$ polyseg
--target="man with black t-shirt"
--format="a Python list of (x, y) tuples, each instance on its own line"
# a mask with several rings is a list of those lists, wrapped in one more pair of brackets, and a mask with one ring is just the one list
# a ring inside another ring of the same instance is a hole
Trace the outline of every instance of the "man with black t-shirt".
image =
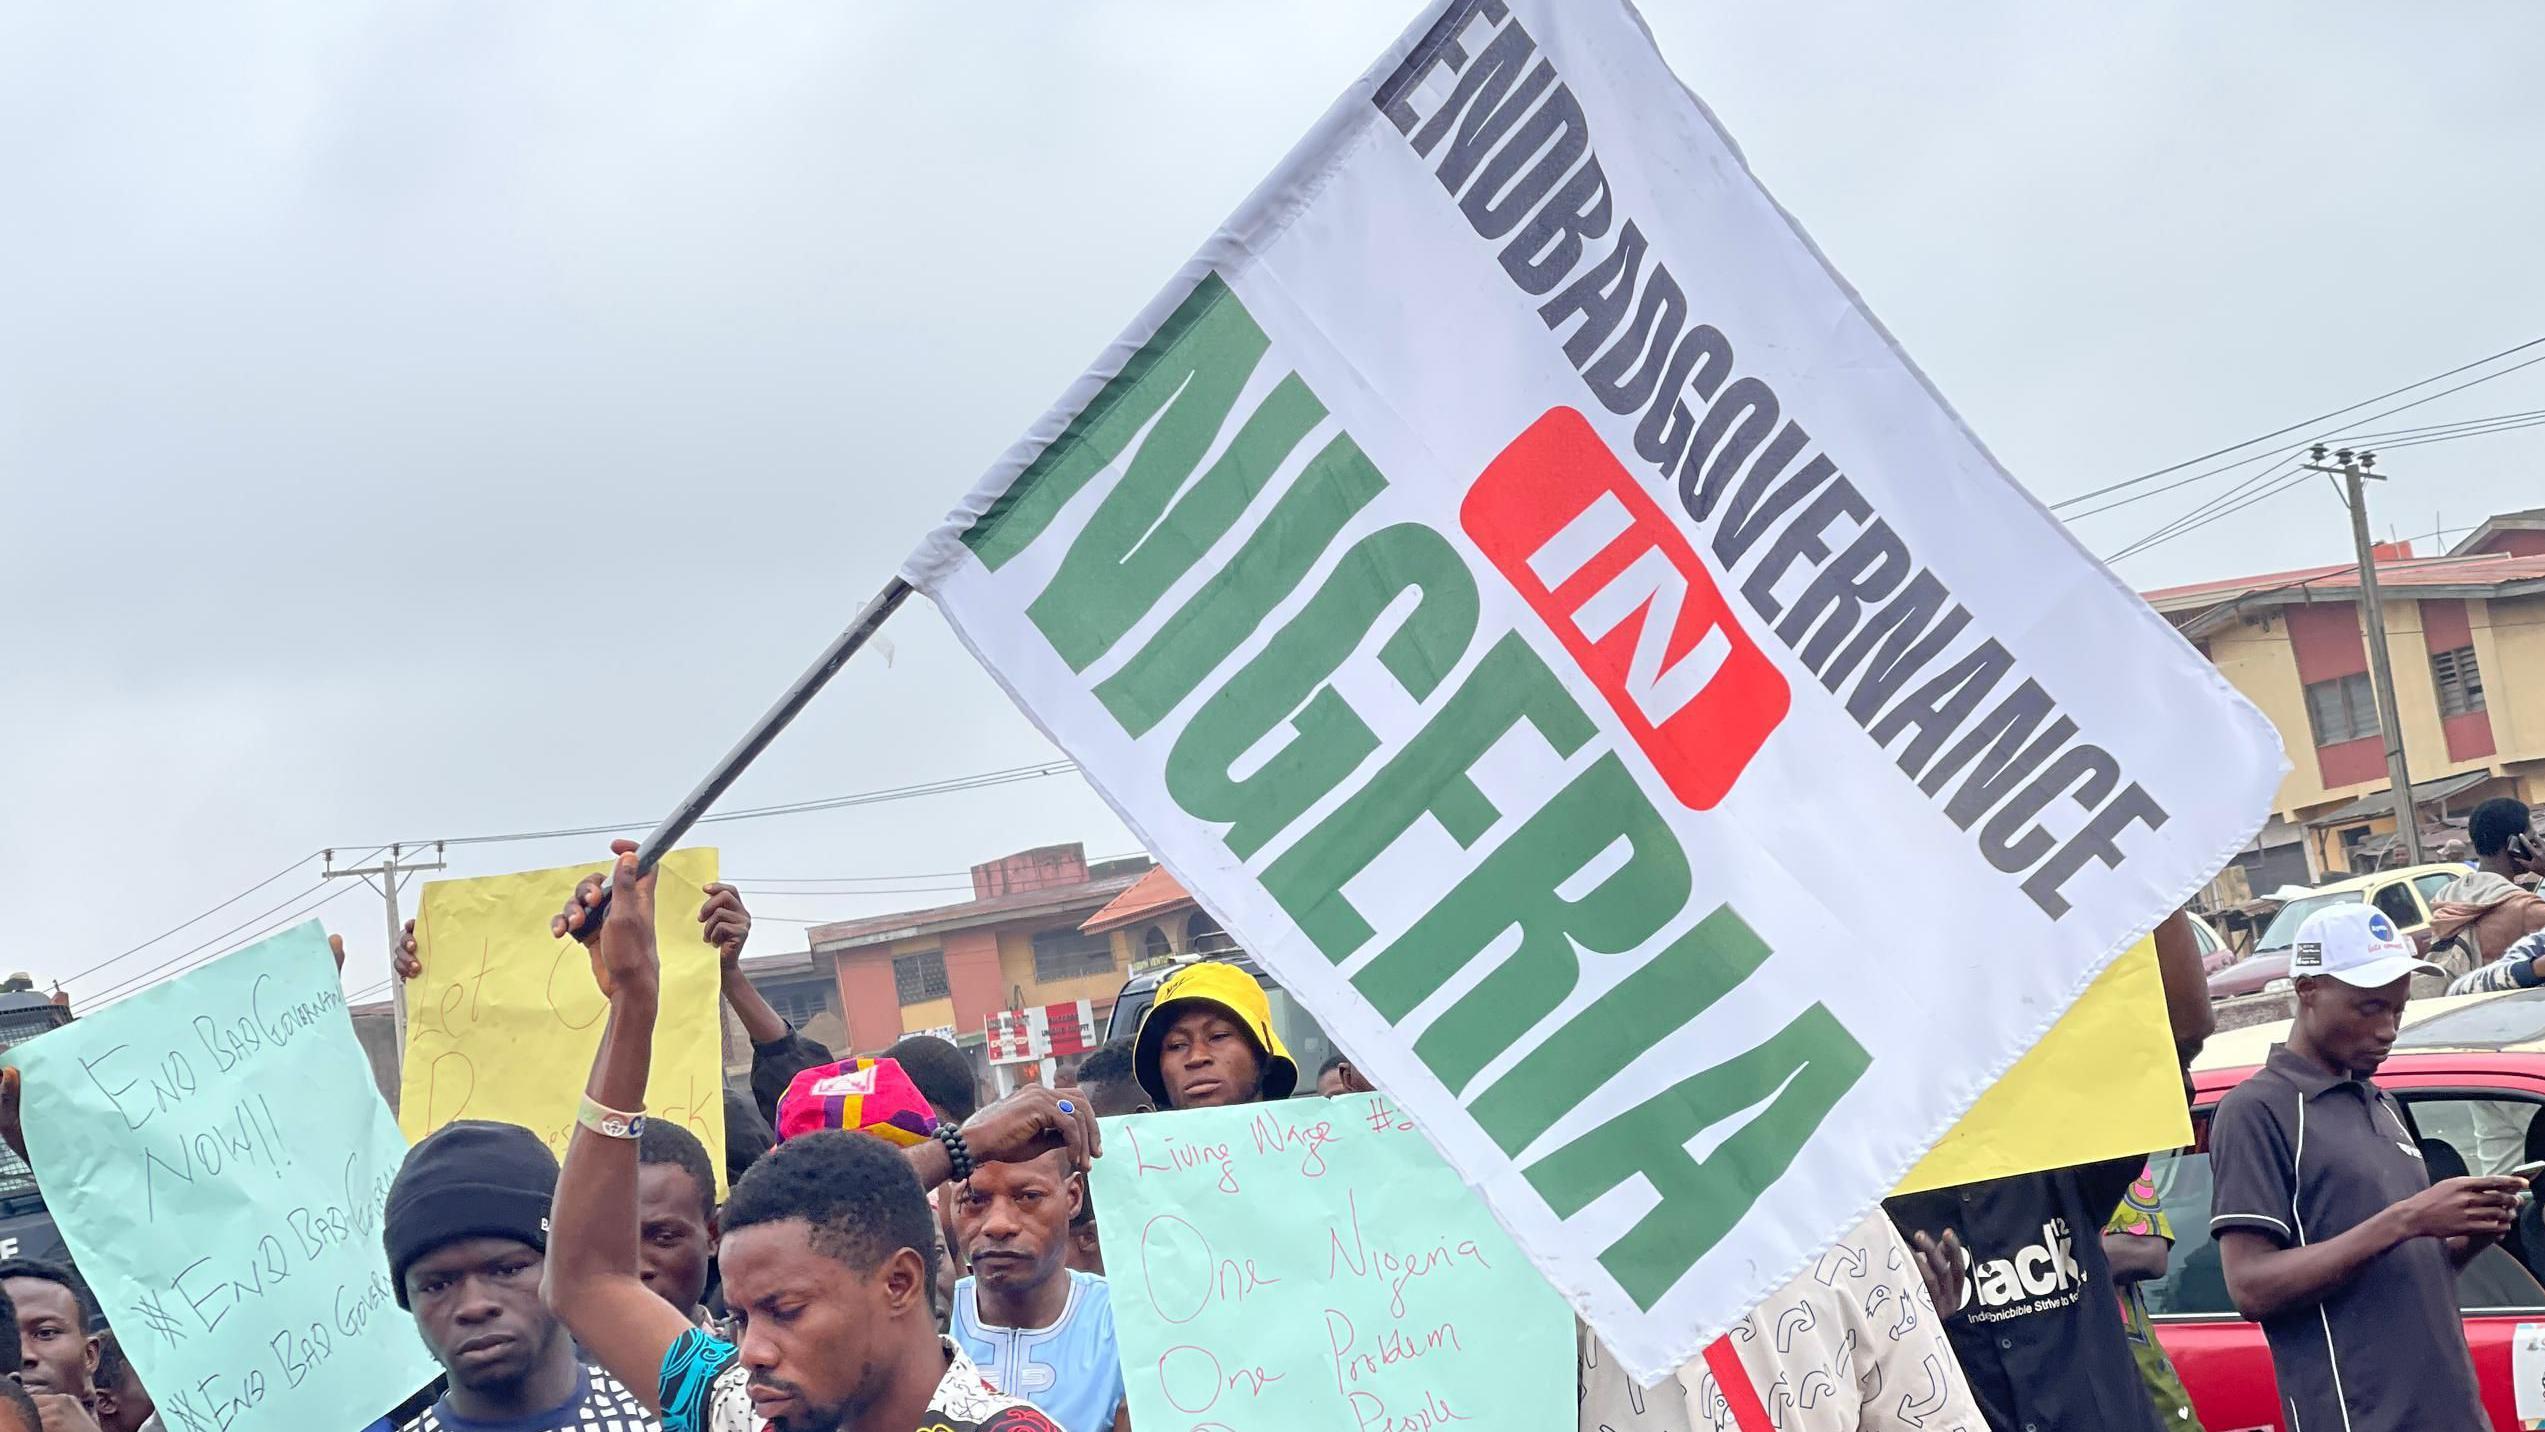
[(1947, 1331), (1984, 1416), (1997, 1432), (2142, 1432), (2160, 1428), (2135, 1362), (2099, 1233), (2147, 1161), (2143, 1155), (1895, 1197), (1885, 1205), (1904, 1233), (1956, 1234), (1969, 1253), (1962, 1306), (1945, 1311)]
[[(1903, 1234), (1942, 1243), (1949, 1233), (1961, 1242), (1967, 1274), (1959, 1309), (1946, 1309), (1946, 1330), (1984, 1416), (1994, 1432), (2162, 1432), (2138, 1368), (2100, 1233), (2147, 1162), (2142, 1152), (2108, 1161), (1896, 1196), (1884, 1205)], [(2179, 914), (2157, 927), (2156, 943), (2179, 1060), (2187, 1068), (2214, 1026), (2195, 943)]]

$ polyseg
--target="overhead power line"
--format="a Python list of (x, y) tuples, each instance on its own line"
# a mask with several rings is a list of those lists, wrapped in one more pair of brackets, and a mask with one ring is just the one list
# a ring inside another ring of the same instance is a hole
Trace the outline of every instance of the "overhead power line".
[[(297, 923), (359, 886), (338, 885), (330, 892), (325, 881), (213, 939), (85, 997), (90, 1010), (103, 1009), (160, 982), (162, 978), (206, 964), (271, 933)], [(231, 939), (259, 921), (313, 895), (322, 896), (238, 939)]]
[[(1065, 759), (889, 788), (712, 813), (701, 822), (759, 819), (859, 807), (1006, 786), (1075, 772), (1076, 763)], [(162, 979), (201, 965), (299, 919), (355, 887), (347, 886), (239, 941), (230, 937), (326, 888), (324, 880), (243, 923), (88, 996), (83, 1001), (101, 1007)], [(321, 853), (315, 850), (255, 884), (153, 938), (66, 978), (65, 983), (96, 974), (194, 925), (288, 876)], [(545, 830), (477, 835), (440, 840), (443, 845), (485, 845), (622, 833), (648, 824), (641, 820)], [(818, 877), (800, 883), (847, 884), (854, 881), (929, 880), (939, 872), (916, 875)], [(940, 893), (935, 888), (766, 892), (834, 895), (861, 894)], [(351, 859), (357, 863), (390, 848), (384, 842)], [(427, 840), (403, 843), (420, 847), (437, 843)], [(950, 879), (969, 872), (941, 872)]]
[(2545, 425), (2545, 415), (2523, 422), (2501, 424), (2476, 430), (2437, 434), (2421, 437), (2377, 442), (2375, 446), (2378, 451), (2383, 452), (2527, 429)]
[[(2207, 525), (2217, 517), (2252, 506), (2259, 499), (2296, 488), (2301, 482), (2279, 481), (2285, 464), (2295, 459), (2287, 457), (2197, 505), (2103, 559), (2107, 564), (2138, 554)], [(2484, 436), (2545, 424), (2545, 409), (2432, 425), (2413, 430), (2386, 430), (2408, 434), (2396, 441), (2379, 442), (2381, 449), (2391, 450)], [(2353, 431), (2377, 420), (2545, 362), (2544, 353), (2483, 376), (2336, 427), (2283, 451), (2293, 453), (2314, 443), (2349, 434), (2349, 441), (2366, 443), (2376, 436)], [(2248, 458), (2203, 476), (2250, 464), (2259, 458)], [(2107, 511), (2137, 499), (2126, 498), (2095, 511)], [(2252, 489), (2276, 482), (2259, 493)], [(2234, 500), (2250, 492), (2250, 500)]]
[(2291, 434), (2358, 409), (2545, 344), (2545, 337), (2539, 337), (2462, 365), (2245, 440), (2110, 485), (2049, 503), (2052, 512), (2116, 492)]
[(132, 947), (64, 978), (60, 983), (66, 984), (106, 969), (196, 924), (277, 882), (317, 857), (319, 852), (314, 850), (261, 880), (200, 913)]
[[(2210, 477), (2217, 476), (2254, 463), (2294, 457), (2314, 443), (2346, 434), (2358, 441), (2370, 441), (2374, 435), (2354, 431), (2367, 423), (2424, 405), (2544, 362), (2545, 353), (2482, 376), (2318, 433), (2313, 437), (2255, 454), (2140, 493), (2121, 498), (2088, 511), (2068, 515), (2062, 519), (2070, 522), (2121, 508)], [(2489, 419), (2466, 420), (2465, 426), (2477, 426), (2494, 420)], [(2442, 424), (2434, 427), (2453, 428), (2459, 424)]]
[(2286, 476), (2278, 483), (2253, 494), (2242, 501), (2220, 509), (2198, 520), (2150, 536), (2104, 559), (2107, 565), (2170, 541), (2285, 492), (2306, 484), (2313, 474), (2302, 470)]
[[(700, 819), (702, 824), (822, 812), (1010, 785), (1069, 773), (1078, 769), (1075, 762), (1063, 759), (966, 776), (831, 797), (710, 813)], [(400, 842), (409, 845), (469, 846), (624, 833), (646, 827), (651, 818), (564, 828), (430, 839)]]
[(2532, 418), (2545, 418), (2545, 408), (2423, 426), (2353, 434), (2354, 441), (2388, 443), (2393, 440), (2412, 436), (2446, 432), (2480, 429)]

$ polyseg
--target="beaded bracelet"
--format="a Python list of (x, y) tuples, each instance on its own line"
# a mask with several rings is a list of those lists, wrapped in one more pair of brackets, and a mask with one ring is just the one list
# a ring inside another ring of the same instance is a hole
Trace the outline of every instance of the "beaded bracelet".
[(941, 1123), (934, 1135), (947, 1147), (950, 1163), (950, 1181), (958, 1183), (967, 1182), (975, 1171), (975, 1161), (959, 1128), (950, 1122)]

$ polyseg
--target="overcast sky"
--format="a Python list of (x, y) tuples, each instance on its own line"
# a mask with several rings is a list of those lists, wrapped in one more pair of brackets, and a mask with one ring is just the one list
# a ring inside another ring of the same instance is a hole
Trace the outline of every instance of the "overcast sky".
[[(17, 6), (0, 9), (0, 478), (6, 479), (0, 857), (15, 919), (1, 963), (97, 996), (319, 883), (314, 861), (176, 938), (82, 973), (320, 848), (625, 820), (636, 834), (693, 783), (999, 452), (1044, 409), (1411, 14), (1412, 1), (977, 0), (964, 4)], [(2391, 4), (2151, 0), (2123, 7), (1652, 0), (1646, 12), (1672, 64), (1713, 106), (1761, 174), (2019, 479), (2052, 501), (2304, 418), (2545, 333), (2542, 6), (2509, 1), (2453, 7), (2445, 25)], [(756, 899), (761, 954), (802, 947), (801, 922), (953, 900), (969, 863), (1059, 840), (1121, 854), (1132, 841), (1083, 783), (1067, 775), (985, 791), (710, 828), (744, 882), (834, 880)], [(752, 806), (1011, 768), (1055, 756), (918, 601), (729, 797)], [(2406, 536), (2539, 501), (2545, 430), (2396, 453), (2377, 522)], [(2122, 564), (2140, 587), (2342, 559), (2346, 520), (2322, 488), (2306, 488)], [(351, 939), (355, 993), (383, 979), (379, 901), (342, 881), (322, 916)], [(2545, 365), (2380, 426), (2545, 408)], [(2221, 480), (2078, 524), (2089, 548), (2108, 553), (2225, 484)], [(602, 848), (593, 838), (454, 850), (460, 875), (569, 863)]]

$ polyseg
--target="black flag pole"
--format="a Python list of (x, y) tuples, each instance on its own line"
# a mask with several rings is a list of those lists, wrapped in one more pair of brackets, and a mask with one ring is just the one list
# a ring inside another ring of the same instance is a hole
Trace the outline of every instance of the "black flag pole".
[[(897, 574), (865, 604), (853, 620), (707, 775), (641, 842), (637, 855), (637, 874), (648, 874), (740, 776), (914, 592), (911, 585)], [(580, 934), (585, 937), (597, 934), (611, 893), (605, 880), (599, 903), (589, 908)]]

